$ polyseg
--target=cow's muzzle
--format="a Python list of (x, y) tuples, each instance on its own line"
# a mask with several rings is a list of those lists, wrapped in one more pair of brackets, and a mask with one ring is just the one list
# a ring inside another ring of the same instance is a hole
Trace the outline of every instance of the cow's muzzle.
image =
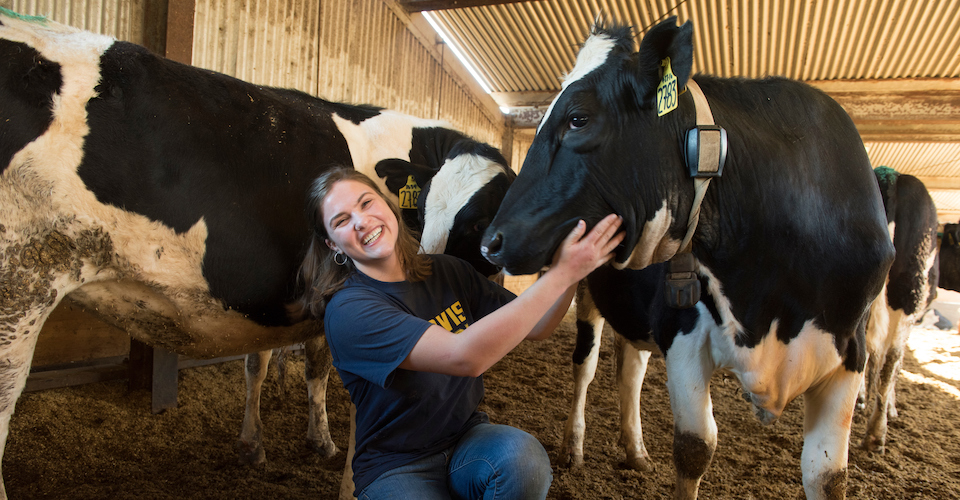
[(503, 236), (501, 232), (498, 231), (491, 235), (485, 235), (481, 243), (481, 253), (483, 257), (493, 264), (499, 267), (503, 267), (502, 261), (500, 258), (500, 252), (503, 246)]

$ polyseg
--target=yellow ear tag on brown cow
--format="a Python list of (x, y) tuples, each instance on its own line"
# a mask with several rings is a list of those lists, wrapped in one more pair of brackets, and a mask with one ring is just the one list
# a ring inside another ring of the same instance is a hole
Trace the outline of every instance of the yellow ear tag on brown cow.
[(662, 78), (657, 88), (657, 106), (658, 116), (663, 116), (678, 107), (678, 86), (677, 79), (672, 70), (670, 59), (669, 57), (661, 61), (662, 71)]
[(417, 202), (421, 189), (417, 183), (413, 175), (409, 175), (405, 186), (399, 190), (400, 209), (417, 209)]

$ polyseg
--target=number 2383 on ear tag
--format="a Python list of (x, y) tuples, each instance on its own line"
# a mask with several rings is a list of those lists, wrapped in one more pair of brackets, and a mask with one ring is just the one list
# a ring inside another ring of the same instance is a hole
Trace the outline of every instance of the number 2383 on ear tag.
[(678, 88), (677, 79), (672, 70), (670, 59), (669, 57), (661, 61), (662, 71), (662, 78), (657, 88), (657, 106), (658, 116), (663, 116), (678, 107)]

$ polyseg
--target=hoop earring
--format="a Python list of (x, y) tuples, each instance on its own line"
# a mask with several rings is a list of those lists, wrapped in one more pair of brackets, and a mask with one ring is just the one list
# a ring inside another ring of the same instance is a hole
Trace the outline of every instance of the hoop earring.
[[(334, 256), (334, 262), (338, 265), (342, 266), (346, 264), (348, 257), (342, 253), (341, 252), (337, 252)], [(343, 256), (343, 260), (341, 262), (338, 258)]]

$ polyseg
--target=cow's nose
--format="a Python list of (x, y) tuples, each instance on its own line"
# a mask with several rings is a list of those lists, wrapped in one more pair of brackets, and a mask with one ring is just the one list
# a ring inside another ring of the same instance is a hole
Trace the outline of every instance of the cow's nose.
[(498, 230), (492, 237), (485, 237), (481, 245), (481, 253), (486, 259), (492, 263), (497, 264), (497, 260), (496, 258), (502, 248), (503, 236)]

